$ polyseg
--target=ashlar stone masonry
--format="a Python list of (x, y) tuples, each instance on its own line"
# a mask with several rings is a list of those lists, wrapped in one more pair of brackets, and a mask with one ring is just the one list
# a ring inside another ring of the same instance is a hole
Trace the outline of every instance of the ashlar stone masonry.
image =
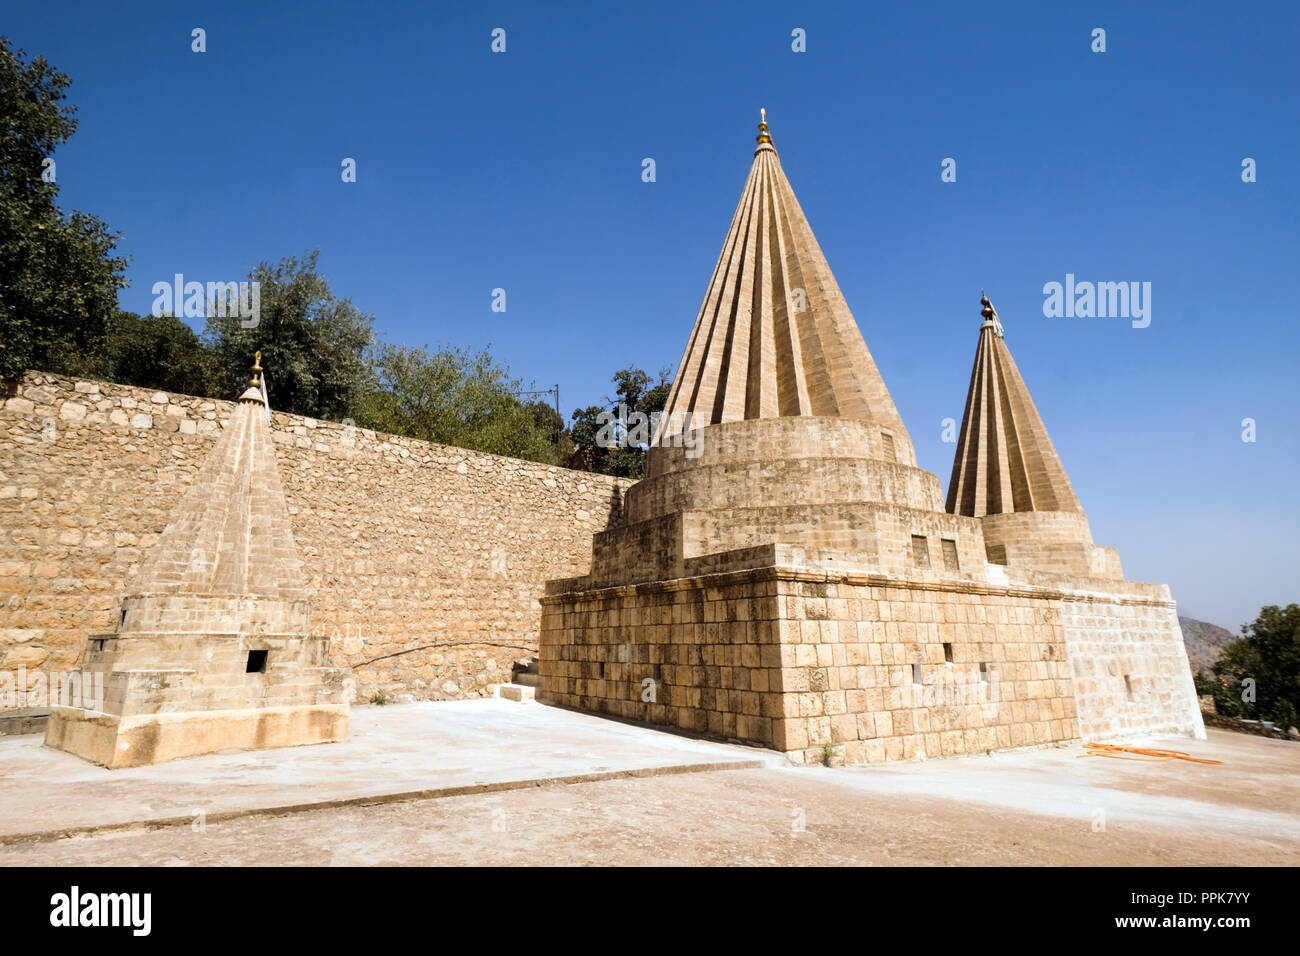
[(1139, 732), (1204, 733), (1169, 588), (1124, 580), (1116, 552), (1093, 545), (1086, 518), (1001, 335), (1000, 323), (987, 298), (947, 508), (936, 476), (917, 467), (911, 440), (785, 176), (764, 122), (754, 160), (664, 411), (665, 429), (691, 428), (693, 441), (673, 447), (665, 430), (649, 454), (647, 477), (627, 491), (622, 522), (594, 535), (590, 573), (550, 582), (543, 604), (539, 700), (772, 746), (799, 761), (820, 760), (827, 747), (842, 747), (849, 762), (932, 757)]

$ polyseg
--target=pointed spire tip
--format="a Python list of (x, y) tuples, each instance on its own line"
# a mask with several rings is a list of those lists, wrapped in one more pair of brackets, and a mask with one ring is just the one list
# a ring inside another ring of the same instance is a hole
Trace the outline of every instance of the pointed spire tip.
[(771, 144), (772, 140), (768, 133), (768, 126), (765, 114), (765, 108), (761, 108), (760, 113), (761, 121), (758, 127), (760, 132), (755, 141), (760, 145), (767, 144)]
[(994, 331), (999, 337), (1003, 337), (1003, 328), (998, 313), (987, 296), (984, 289), (981, 289), (981, 315), (984, 323), (991, 323)]

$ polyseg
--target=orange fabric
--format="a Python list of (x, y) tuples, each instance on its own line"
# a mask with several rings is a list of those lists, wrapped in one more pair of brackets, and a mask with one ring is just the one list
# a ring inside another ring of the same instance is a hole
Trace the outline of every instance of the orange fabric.
[(1086, 743), (1084, 746), (1087, 752), (1077, 757), (1099, 756), (1133, 760), (1158, 760), (1179, 759), (1197, 763), (1213, 765), (1222, 765), (1223, 761), (1193, 757), (1185, 752), (1152, 748), (1139, 748), (1110, 744)]

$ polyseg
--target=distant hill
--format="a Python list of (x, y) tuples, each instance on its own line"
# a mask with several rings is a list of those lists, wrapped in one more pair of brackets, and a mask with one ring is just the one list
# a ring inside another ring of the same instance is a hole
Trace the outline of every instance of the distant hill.
[(1179, 616), (1178, 620), (1183, 634), (1191, 668), (1193, 674), (1203, 671), (1208, 673), (1224, 648), (1239, 637), (1231, 632), (1219, 626), (1187, 617)]

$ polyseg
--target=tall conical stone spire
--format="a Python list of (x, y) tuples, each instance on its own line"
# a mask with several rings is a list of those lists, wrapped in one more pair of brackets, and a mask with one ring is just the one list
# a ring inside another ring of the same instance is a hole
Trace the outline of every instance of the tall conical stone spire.
[(841, 417), (873, 422), (905, 436), (904, 427), (855, 321), (783, 171), (769, 134), (764, 112), (753, 163), (665, 408), (664, 419), (678, 427), (688, 413), (691, 427), (748, 419), (800, 416)]
[(261, 596), (291, 600), (307, 597), (309, 591), (290, 526), (290, 521), (277, 471), (274, 444), (267, 424), (260, 380), (260, 351), (247, 390), (242, 394), (225, 429), (172, 516), (172, 520), (144, 564), (136, 587), (140, 593)]
[(1000, 320), (989, 299), (981, 293), (982, 323), (946, 504), (947, 512), (975, 517), (993, 514), (1033, 511), (1083, 512), (1071, 483), (1004, 340)]
[(549, 582), (542, 603), (539, 700), (772, 747), (798, 762), (824, 762), (829, 742), (843, 745), (845, 762), (926, 758), (1108, 734), (1175, 730), (1204, 734), (1168, 588), (1124, 580), (1117, 552), (1093, 544), (1090, 528), (1003, 339), (996, 313), (987, 298), (947, 514), (937, 476), (917, 466), (910, 440), (776, 158), (764, 117), (754, 161), (641, 479), (627, 489), (609, 526), (594, 535), (590, 573)]

